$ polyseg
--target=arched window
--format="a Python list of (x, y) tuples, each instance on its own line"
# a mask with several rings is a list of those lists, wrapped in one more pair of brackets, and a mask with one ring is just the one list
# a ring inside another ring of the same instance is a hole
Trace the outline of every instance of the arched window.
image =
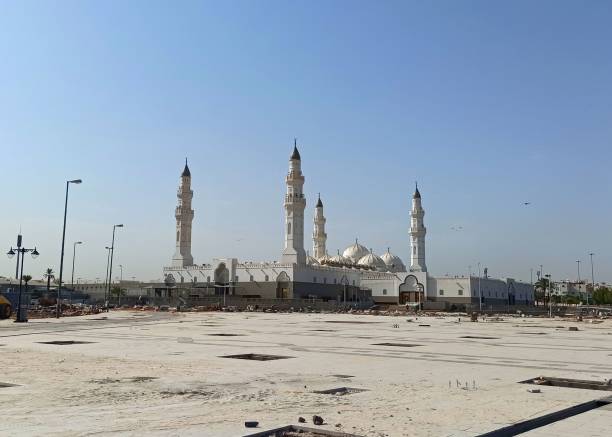
[(253, 282), (254, 280), (254, 279), (253, 275), (250, 275), (250, 282)]
[(207, 283), (210, 283), (211, 277), (209, 276), (207, 276)]
[(269, 276), (267, 275), (265, 275), (265, 280), (266, 282), (269, 281)]
[(180, 231), (177, 230), (176, 237), (176, 241), (179, 242), (180, 240)]
[(291, 225), (290, 221), (287, 225), (287, 231), (288, 235), (291, 235)]

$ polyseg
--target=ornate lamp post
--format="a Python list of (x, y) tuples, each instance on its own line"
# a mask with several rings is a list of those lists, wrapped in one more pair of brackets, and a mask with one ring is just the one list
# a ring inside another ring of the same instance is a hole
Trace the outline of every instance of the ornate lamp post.
[(11, 258), (16, 254), (18, 255), (18, 271), (19, 269), (19, 260), (21, 259), (20, 273), (19, 278), (19, 286), (18, 305), (16, 317), (16, 322), (27, 322), (27, 315), (23, 313), (22, 304), (22, 288), (23, 276), (24, 254), (30, 252), (33, 259), (38, 257), (39, 253), (35, 246), (32, 250), (21, 246), (21, 235), (19, 235), (18, 240), (18, 246), (15, 250), (11, 247), (7, 254), (8, 257)]

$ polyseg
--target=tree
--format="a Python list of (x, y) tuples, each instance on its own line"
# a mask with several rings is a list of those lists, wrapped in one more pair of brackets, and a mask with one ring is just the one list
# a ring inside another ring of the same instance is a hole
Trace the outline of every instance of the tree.
[(47, 280), (47, 293), (51, 292), (50, 291), (50, 286), (51, 280), (55, 279), (54, 273), (52, 269), (51, 268), (47, 268), (45, 274), (42, 276), (45, 277)]
[(111, 295), (116, 297), (118, 301), (118, 304), (120, 304), (120, 297), (126, 295), (126, 291), (118, 286), (115, 286), (111, 288), (110, 293)]
[(594, 303), (600, 305), (608, 304), (612, 304), (612, 289), (605, 287), (598, 287), (593, 294), (592, 298)]
[(546, 303), (546, 297), (549, 290), (549, 280), (546, 278), (540, 278), (534, 285), (534, 298), (537, 306), (538, 302)]

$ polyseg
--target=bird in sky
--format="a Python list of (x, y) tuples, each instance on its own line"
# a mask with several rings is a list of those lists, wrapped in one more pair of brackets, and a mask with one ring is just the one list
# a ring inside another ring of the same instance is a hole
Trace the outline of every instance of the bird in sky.
[(523, 202), (523, 205), (529, 205), (532, 203), (530, 202)]
[(451, 226), (451, 230), (458, 231), (463, 230), (463, 227), (461, 226)]

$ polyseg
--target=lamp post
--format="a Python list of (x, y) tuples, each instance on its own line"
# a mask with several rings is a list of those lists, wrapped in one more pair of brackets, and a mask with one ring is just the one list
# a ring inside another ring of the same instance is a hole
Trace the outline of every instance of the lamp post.
[(111, 285), (112, 281), (112, 268), (114, 253), (114, 248), (115, 232), (116, 228), (121, 228), (125, 225), (121, 224), (118, 224), (113, 226), (112, 243), (110, 249), (110, 260), (108, 276), (108, 297), (110, 298)]
[(111, 248), (107, 246), (105, 248), (107, 251), (107, 261), (105, 277), (104, 286), (104, 300), (106, 306), (107, 296), (108, 274), (110, 259), (110, 252)]
[[(25, 256), (25, 253), (31, 252), (32, 259), (38, 257), (39, 253), (35, 247), (32, 249), (28, 249), (21, 246), (21, 235), (19, 235), (18, 238), (19, 247), (16, 250), (11, 247), (7, 254), (8, 257), (11, 258), (17, 253), (18, 257), (18, 263), (20, 257), (21, 261), (19, 279), (19, 283), (18, 306), (17, 311), (16, 318), (15, 322), (27, 322), (27, 316), (23, 313), (22, 304), (22, 292), (23, 272), (23, 268)], [(17, 268), (19, 271), (19, 263)]]
[[(596, 292), (595, 291), (594, 271), (593, 264), (593, 257), (594, 253), (589, 253), (590, 257), (591, 268), (592, 276), (592, 293)], [(587, 306), (588, 304), (588, 290), (587, 292)]]
[(56, 318), (60, 318), (61, 308), (61, 293), (63, 273), (63, 265), (64, 257), (65, 239), (66, 227), (67, 211), (68, 197), (69, 187), (70, 183), (77, 184), (83, 183), (81, 179), (72, 180), (66, 181), (65, 207), (64, 214), (63, 225), (62, 240), (61, 251), (60, 264), (59, 281), (57, 293)]
[(581, 293), (581, 286), (580, 269), (580, 260), (578, 260), (576, 261), (577, 265), (577, 279), (578, 291), (580, 295)]
[(73, 243), (73, 256), (72, 265), (71, 284), (71, 299), (74, 292), (74, 273), (75, 263), (76, 245), (83, 243), (80, 241), (78, 241)]
[(546, 274), (545, 277), (548, 278), (549, 284), (549, 317), (552, 318), (552, 281), (551, 276), (550, 274)]
[(479, 309), (481, 313), (482, 311), (482, 302), (481, 283), (481, 277), (480, 262), (478, 262), (478, 284), (479, 302)]

